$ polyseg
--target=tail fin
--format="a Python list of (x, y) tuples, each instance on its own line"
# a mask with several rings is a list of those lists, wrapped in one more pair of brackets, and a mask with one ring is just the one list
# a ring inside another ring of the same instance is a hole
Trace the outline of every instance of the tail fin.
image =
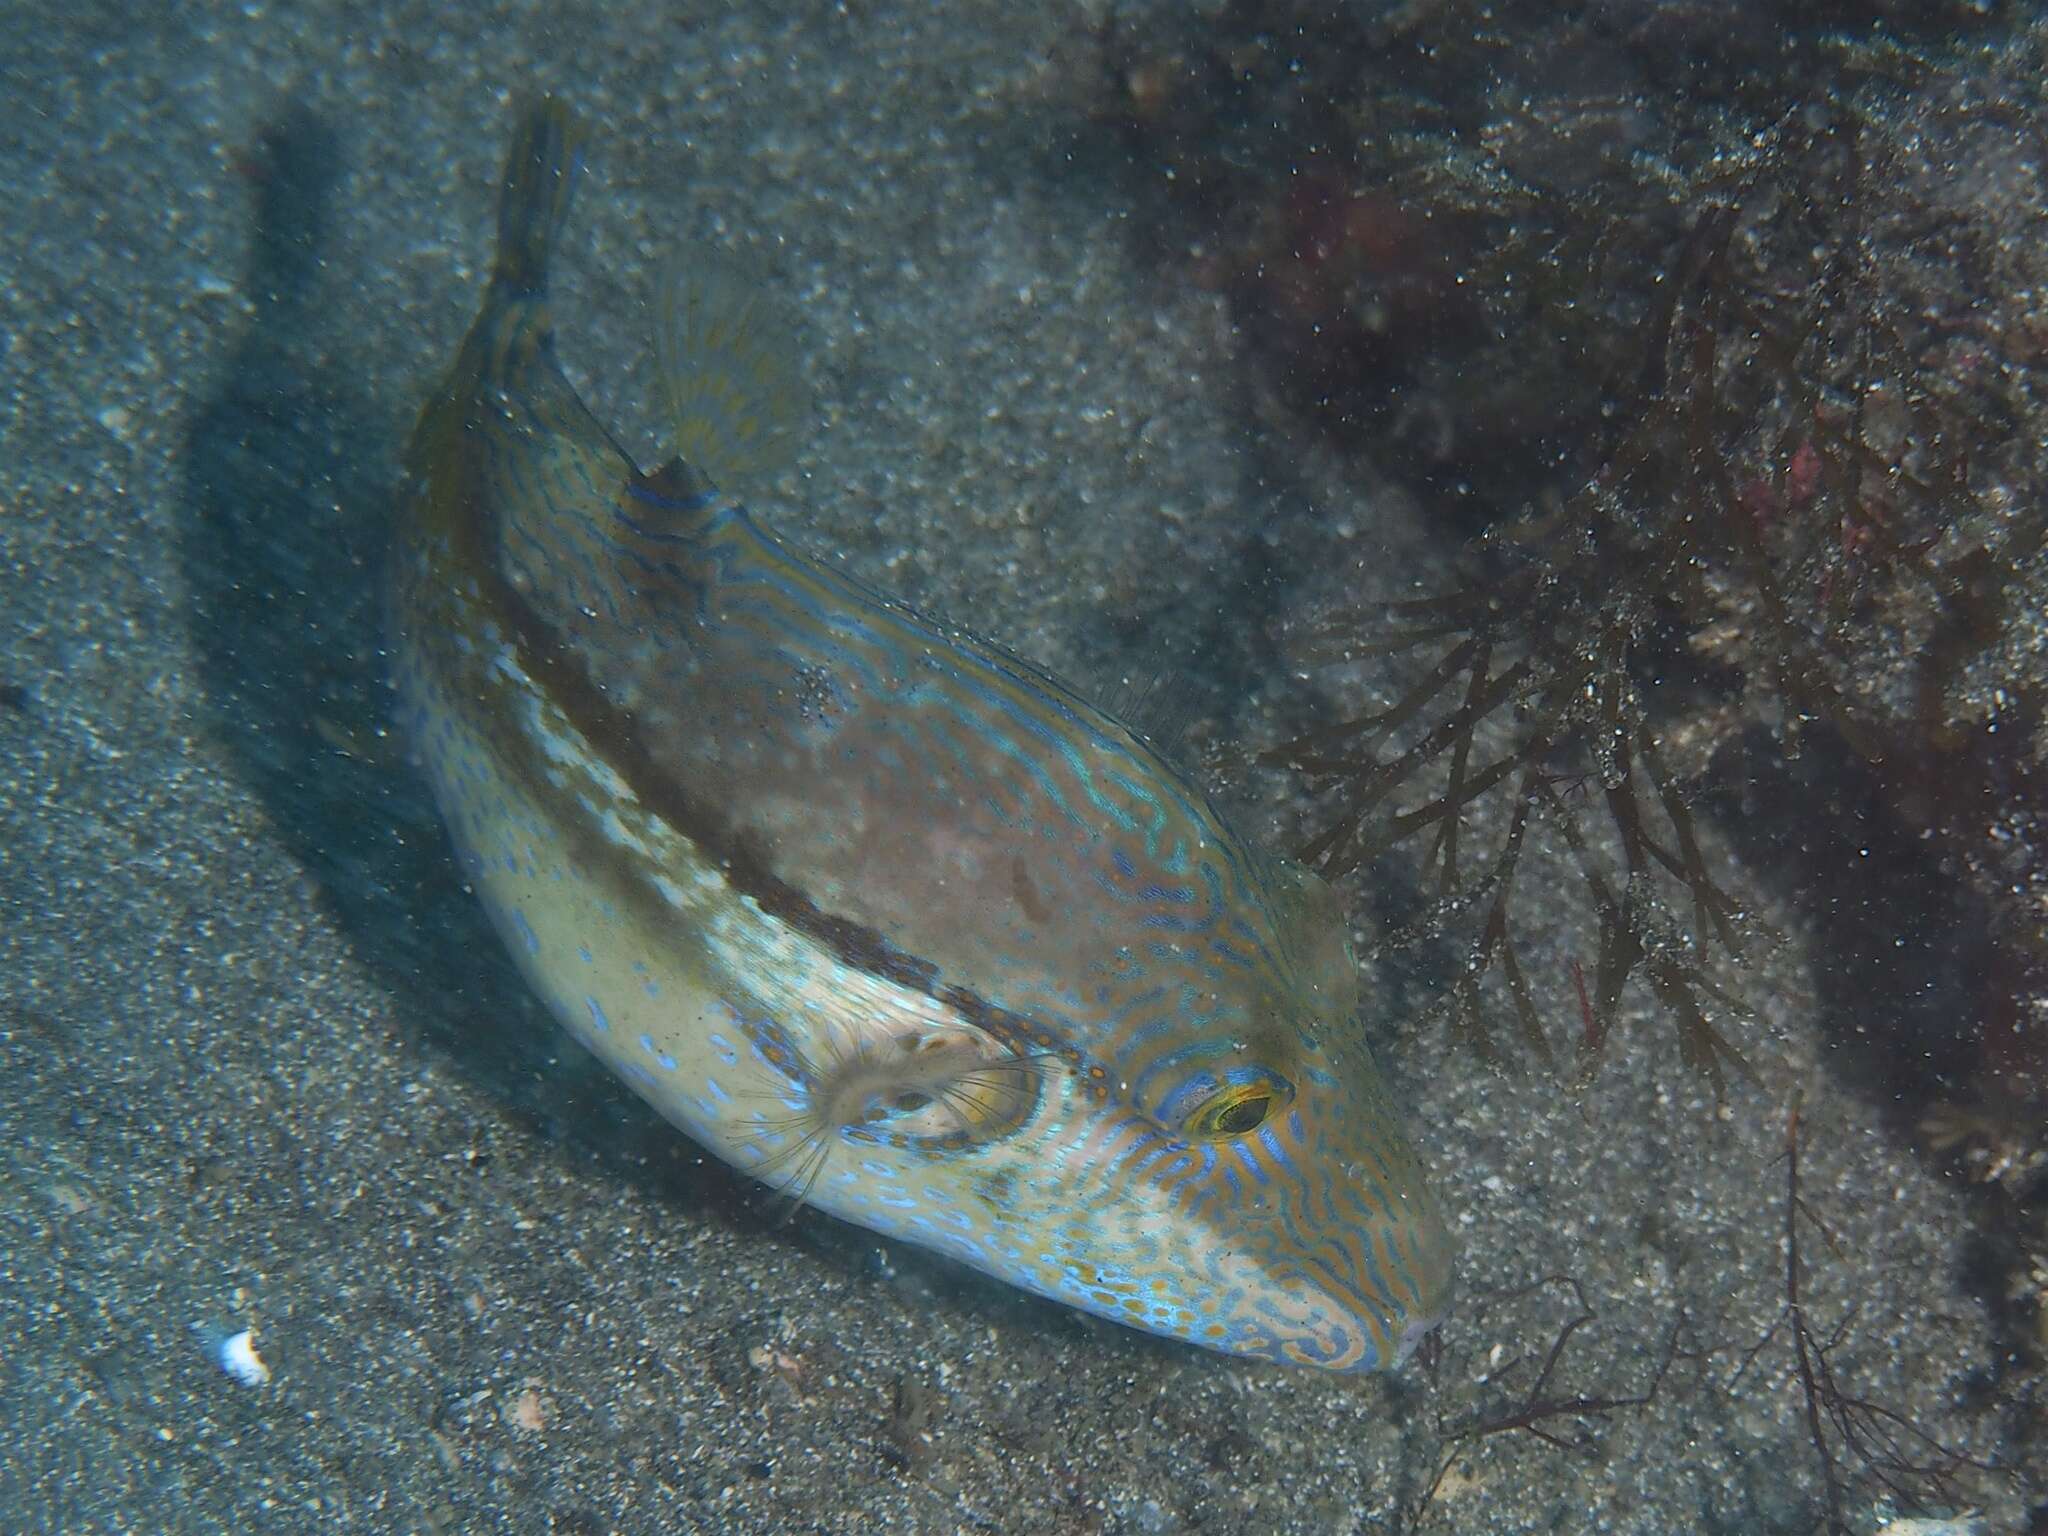
[(521, 105), (501, 184), (498, 240), (493, 285), (510, 296), (538, 296), (546, 291), (550, 262), (568, 213), (580, 159), (581, 132), (567, 106), (550, 95)]

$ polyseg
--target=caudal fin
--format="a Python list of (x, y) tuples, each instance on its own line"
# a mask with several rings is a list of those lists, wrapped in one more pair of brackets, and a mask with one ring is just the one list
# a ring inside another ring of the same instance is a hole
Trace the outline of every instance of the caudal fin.
[(579, 161), (581, 133), (566, 105), (550, 95), (522, 105), (503, 172), (499, 206), (499, 230), (493, 284), (509, 296), (536, 296), (545, 292), (552, 257), (569, 210)]

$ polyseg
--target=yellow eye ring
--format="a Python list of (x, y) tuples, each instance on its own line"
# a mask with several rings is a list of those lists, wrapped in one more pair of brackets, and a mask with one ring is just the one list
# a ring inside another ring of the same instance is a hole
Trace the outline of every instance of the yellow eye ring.
[(1275, 1084), (1267, 1081), (1253, 1081), (1225, 1086), (1209, 1096), (1190, 1113), (1183, 1125), (1183, 1133), (1191, 1138), (1207, 1140), (1236, 1138), (1257, 1130), (1281, 1107), (1283, 1099)]

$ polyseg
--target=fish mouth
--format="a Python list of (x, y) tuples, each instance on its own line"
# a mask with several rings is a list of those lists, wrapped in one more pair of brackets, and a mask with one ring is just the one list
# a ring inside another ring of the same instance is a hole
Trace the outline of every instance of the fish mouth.
[(1403, 1331), (1389, 1365), (1389, 1369), (1397, 1369), (1406, 1363), (1426, 1338), (1446, 1321), (1452, 1310), (1452, 1299), (1447, 1295), (1443, 1304), (1430, 1315), (1412, 1318)]

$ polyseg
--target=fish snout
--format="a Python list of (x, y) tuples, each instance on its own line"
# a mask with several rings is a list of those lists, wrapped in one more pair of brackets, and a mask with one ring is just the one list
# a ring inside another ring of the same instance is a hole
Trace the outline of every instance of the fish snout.
[(1303, 1258), (1303, 1275), (1320, 1301), (1302, 1339), (1284, 1348), (1288, 1359), (1341, 1372), (1399, 1368), (1450, 1313), (1454, 1295), (1454, 1243), (1430, 1194), (1419, 1186), (1402, 1197), (1377, 1203), (1380, 1208), (1337, 1223)]

